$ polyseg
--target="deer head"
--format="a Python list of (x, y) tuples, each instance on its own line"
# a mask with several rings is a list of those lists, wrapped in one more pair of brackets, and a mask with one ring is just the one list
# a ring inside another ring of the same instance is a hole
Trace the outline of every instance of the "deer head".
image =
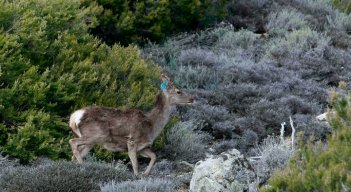
[(170, 105), (181, 104), (188, 104), (193, 103), (194, 99), (190, 96), (186, 94), (180, 90), (175, 86), (173, 82), (170, 81), (169, 77), (165, 76), (167, 75), (162, 75), (161, 78), (162, 83), (161, 84), (161, 89), (166, 100)]

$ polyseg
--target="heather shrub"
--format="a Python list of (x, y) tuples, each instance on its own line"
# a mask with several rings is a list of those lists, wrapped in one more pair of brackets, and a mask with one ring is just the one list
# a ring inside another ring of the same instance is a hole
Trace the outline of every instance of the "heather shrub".
[(216, 138), (232, 138), (236, 135), (233, 132), (234, 128), (233, 124), (232, 119), (233, 118), (228, 110), (223, 106), (212, 106), (208, 104), (199, 102), (199, 103), (194, 104), (194, 106), (186, 112), (183, 116), (184, 120), (193, 121), (197, 122), (198, 129), (208, 132)]
[(10, 191), (22, 192), (29, 191), (33, 192), (46, 191), (99, 191), (99, 183), (112, 180), (121, 181), (132, 179), (133, 177), (127, 167), (119, 163), (115, 164), (89, 163), (84, 163), (80, 164), (72, 162), (58, 161), (51, 164), (40, 165), (35, 167), (23, 167), (23, 166), (7, 168), (4, 172), (4, 174), (0, 176), (0, 186), (3, 191)]
[(145, 179), (130, 181), (118, 182), (112, 181), (108, 183), (102, 184), (100, 185), (101, 189), (102, 192), (117, 192), (121, 191), (126, 192), (147, 192), (145, 191), (152, 192), (174, 192), (176, 189), (176, 185), (173, 181), (169, 179), (159, 178), (148, 178), (150, 179)]
[(213, 147), (214, 150), (216, 154), (220, 154), (229, 150), (232, 149), (236, 148), (238, 146), (238, 142), (235, 140), (223, 140), (219, 142), (214, 144)]
[(19, 162), (16, 160), (12, 160), (7, 157), (8, 156), (3, 156), (0, 152), (0, 178), (1, 176), (5, 171), (7, 168), (14, 167), (19, 165)]
[(243, 28), (247, 29), (251, 31), (256, 31), (260, 32), (264, 31), (265, 17), (267, 14), (268, 16), (269, 10), (265, 8), (268, 7), (271, 1), (267, 0), (233, 0), (228, 2), (228, 15), (225, 19), (230, 22), (237, 29)]
[[(202, 68), (216, 66), (216, 65), (220, 65), (220, 61), (221, 62), (211, 50), (202, 49), (198, 48), (191, 48), (180, 52), (179, 59), (178, 57), (177, 62), (183, 63), (190, 66), (195, 67), (197, 66)], [(199, 66), (199, 60), (201, 60), (201, 66)]]
[(328, 46), (329, 40), (324, 34), (321, 34), (316, 31), (314, 31), (309, 28), (304, 28), (299, 30), (295, 30), (292, 32), (285, 35), (286, 37), (273, 39), (268, 45), (266, 54), (269, 59), (274, 60), (282, 64), (291, 64), (283, 59), (291, 59), (300, 58), (304, 55), (312, 52), (317, 55), (321, 57), (326, 47)]
[(202, 66), (198, 66), (192, 67), (191, 66), (187, 67), (180, 67), (178, 73), (178, 74), (174, 80), (177, 84), (177, 85), (182, 87), (191, 89), (200, 88), (208, 89), (217, 85), (219, 79), (217, 74), (211, 70), (212, 69), (203, 65)]
[(331, 1), (329, 0), (293, 0), (295, 1), (291, 1), (292, 6), (301, 11), (304, 15), (309, 16), (305, 19), (310, 23), (311, 26), (317, 30), (321, 30), (325, 29), (325, 23), (327, 22), (328, 16), (333, 14), (334, 12)]
[(330, 0), (295, 0), (296, 3), (299, 4), (300, 7), (311, 13), (315, 13), (319, 11), (329, 13), (333, 11), (332, 6), (332, 4)]
[(307, 27), (308, 26), (308, 22), (304, 19), (307, 17), (300, 12), (299, 12), (294, 9), (283, 9), (283, 10), (269, 14), (268, 19), (267, 17), (268, 22), (265, 26), (270, 35), (274, 35), (283, 36), (288, 32), (290, 31), (302, 29)]
[(275, 171), (283, 169), (287, 166), (291, 156), (293, 155), (293, 151), (290, 146), (286, 144), (277, 137), (272, 136), (268, 136), (262, 143), (253, 149), (255, 155), (260, 157), (259, 160), (252, 162), (256, 173), (259, 178), (259, 183), (265, 183)]
[(350, 33), (351, 29), (351, 14), (342, 13), (338, 12), (337, 12), (332, 16), (334, 17), (328, 17), (328, 23), (331, 28), (333, 28), (333, 30), (339, 30), (347, 32), (345, 33)]
[(174, 174), (177, 168), (176, 163), (173, 161), (165, 159), (163, 159), (161, 160), (156, 162), (154, 166), (151, 171), (151, 175), (155, 177), (165, 177)]
[(219, 38), (217, 44), (215, 45), (221, 48), (234, 49), (239, 47), (244, 49), (248, 49), (250, 47), (254, 46), (257, 39), (258, 39), (259, 35), (256, 34), (251, 31), (243, 29), (238, 31), (234, 31), (233, 29), (227, 31)]
[[(317, 131), (319, 136), (323, 137), (323, 131), (328, 131), (320, 124), (311, 122), (313, 115), (321, 112), (326, 103), (326, 85), (336, 79), (323, 75), (328, 72), (336, 75), (335, 69), (342, 66), (347, 67), (342, 59), (349, 57), (342, 50), (331, 48), (327, 34), (314, 31), (308, 28), (304, 28), (286, 33), (284, 38), (278, 36), (266, 39), (262, 38), (258, 35), (246, 30), (235, 31), (231, 26), (224, 25), (194, 34), (184, 34), (168, 39), (163, 46), (152, 44), (143, 49), (143, 55), (159, 63), (177, 82), (182, 87), (195, 97), (197, 102), (187, 109), (180, 111), (182, 119), (186, 121), (193, 120), (198, 123), (198, 129), (209, 133), (216, 139), (221, 139), (216, 147), (220, 151), (229, 146), (234, 146), (242, 151), (246, 151), (268, 135), (279, 132), (280, 123), (288, 120), (291, 115), (301, 131), (306, 131), (307, 135)], [(338, 70), (338, 77), (346, 77), (348, 70), (344, 71)], [(310, 124), (316, 125), (315, 129), (307, 129)], [(327, 58), (336, 63), (335, 67), (328, 62)], [(324, 65), (318, 65), (317, 61), (323, 61)], [(341, 55), (339, 59), (333, 56), (337, 54)], [(251, 142), (247, 142), (249, 138), (254, 140)], [(328, 54), (332, 50), (336, 52)]]
[(288, 167), (274, 174), (269, 181), (269, 186), (262, 189), (262, 191), (336, 191), (348, 191), (351, 187), (351, 183), (349, 170), (350, 170), (351, 136), (350, 126), (351, 119), (350, 106), (351, 98), (350, 94), (346, 95), (333, 92), (331, 95), (330, 103), (333, 108), (334, 112), (328, 114), (328, 121), (333, 129), (332, 133), (328, 138), (326, 144), (319, 142), (315, 142), (311, 141), (306, 144), (300, 144), (299, 150), (290, 162)]
[(193, 122), (181, 122), (176, 125), (167, 131), (166, 135), (167, 141), (164, 151), (171, 159), (178, 160), (182, 160), (187, 161), (193, 163), (204, 157), (206, 150), (205, 151), (206, 140), (208, 140), (208, 136), (203, 133), (193, 131), (196, 128)]
[(67, 122), (69, 114), (74, 110), (92, 104), (125, 108), (134, 107), (144, 110), (150, 109), (157, 93), (158, 89), (155, 85), (160, 73), (158, 68), (149, 60), (144, 60), (140, 58), (138, 49), (133, 46), (123, 48), (118, 45), (111, 47), (105, 45), (88, 33), (89, 28), (95, 25), (96, 4), (83, 7), (79, 1), (31, 1), (17, 0), (13, 2), (1, 1), (0, 20), (0, 66), (1, 70), (0, 81), (0, 148), (3, 153), (19, 159), (23, 162), (33, 161), (39, 156), (47, 156), (53, 159), (68, 158), (72, 155), (67, 141), (70, 136)]

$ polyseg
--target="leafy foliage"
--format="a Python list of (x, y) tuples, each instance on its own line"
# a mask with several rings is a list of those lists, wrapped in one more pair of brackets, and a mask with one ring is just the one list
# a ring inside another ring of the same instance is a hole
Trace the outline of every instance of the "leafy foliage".
[[(98, 8), (93, 4), (88, 7), (81, 7), (80, 1), (30, 1), (18, 0), (13, 3), (6, 1), (1, 1), (0, 20), (0, 64), (1, 71), (0, 82), (0, 149), (5, 153), (13, 157), (20, 158), (22, 162), (27, 162), (41, 155), (46, 155), (54, 159), (69, 157), (70, 150), (68, 144), (69, 130), (67, 124), (69, 114), (75, 109), (92, 104), (108, 106), (135, 107), (144, 110), (149, 109), (153, 103), (157, 90), (154, 84), (159, 73), (159, 69), (150, 61), (141, 59), (137, 48), (132, 46), (124, 48), (118, 45), (109, 47), (98, 40), (88, 33), (89, 28), (95, 25), (95, 14)], [(91, 19), (89, 24), (84, 20)]]
[(0, 186), (2, 191), (13, 192), (23, 192), (30, 191), (34, 192), (47, 191), (99, 191), (99, 183), (106, 182), (110, 180), (123, 181), (134, 178), (133, 177), (124, 165), (118, 163), (114, 165), (110, 164), (94, 163), (87, 163), (79, 164), (72, 162), (59, 161), (49, 164), (30, 167), (19, 166), (8, 168), (4, 170), (4, 174), (0, 176)]
[(351, 11), (351, 2), (346, 0), (332, 0), (334, 6), (339, 9), (348, 13), (350, 13)]
[(106, 42), (111, 45), (117, 42), (121, 43), (123, 45), (127, 45), (130, 43), (145, 43), (148, 39), (152, 41), (158, 41), (171, 34), (182, 31), (194, 30), (200, 27), (205, 27), (218, 21), (224, 17), (226, 13), (224, 0), (217, 1), (207, 0), (165, 0), (157, 1), (145, 0), (141, 1), (125, 0), (85, 0), (84, 5), (95, 4), (99, 5), (102, 11), (98, 18), (99, 25), (92, 29), (92, 33), (103, 39)]
[(328, 115), (328, 120), (333, 128), (334, 129), (332, 134), (328, 139), (327, 145), (321, 144), (323, 143), (313, 144), (312, 142), (307, 145), (302, 145), (296, 155), (289, 164), (288, 168), (278, 172), (270, 179), (269, 186), (262, 191), (345, 191), (349, 191), (351, 188), (350, 170), (351, 138), (351, 93), (346, 96), (335, 92), (331, 96), (331, 104), (335, 113), (331, 111)]

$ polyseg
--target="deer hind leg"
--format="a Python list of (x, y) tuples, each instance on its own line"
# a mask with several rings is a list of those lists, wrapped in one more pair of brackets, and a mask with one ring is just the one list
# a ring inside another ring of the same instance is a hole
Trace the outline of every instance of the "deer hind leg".
[(72, 160), (76, 160), (75, 159), (80, 163), (84, 162), (83, 161), (83, 159), (91, 149), (94, 146), (87, 140), (85, 140), (81, 138), (73, 138), (75, 139), (70, 139), (69, 142), (71, 146), (73, 154), (72, 159)]
[(82, 158), (83, 159), (88, 153), (91, 149), (92, 149), (93, 145), (84, 145), (80, 146), (82, 147), (80, 150), (80, 154)]
[(131, 161), (133, 169), (134, 175), (137, 176), (138, 174), (138, 169), (137, 152), (137, 145), (134, 141), (130, 140), (127, 143), (128, 151), (128, 155)]
[[(78, 146), (77, 147), (78, 151), (80, 154), (80, 155), (82, 158), (83, 159), (89, 151), (90, 150), (91, 150), (91, 146), (90, 148), (88, 147), (85, 146), (87, 145), (80, 145)], [(74, 156), (76, 155), (74, 155), (71, 157), (72, 161), (76, 160), (78, 159)], [(88, 151), (86, 151), (87, 149)]]
[(82, 157), (78, 148), (79, 146), (79, 138), (73, 138), (75, 139), (71, 139), (70, 138), (69, 143), (71, 146), (72, 151), (73, 153), (72, 160), (76, 159), (77, 161), (81, 163), (83, 161)]
[(152, 152), (150, 148), (146, 148), (142, 150), (138, 153), (142, 156), (145, 157), (150, 158), (150, 162), (147, 168), (143, 174), (144, 175), (149, 175), (150, 172), (156, 160), (156, 156), (154, 152)]

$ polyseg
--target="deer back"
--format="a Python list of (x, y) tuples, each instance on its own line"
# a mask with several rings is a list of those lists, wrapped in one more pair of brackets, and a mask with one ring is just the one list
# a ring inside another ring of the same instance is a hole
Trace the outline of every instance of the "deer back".
[(109, 141), (114, 142), (118, 142), (122, 138), (128, 138), (132, 139), (136, 141), (143, 141), (148, 139), (148, 132), (150, 132), (151, 127), (151, 123), (144, 114), (144, 113), (139, 110), (132, 109), (124, 110), (117, 109), (113, 108), (103, 107), (87, 107), (89, 108), (84, 108), (84, 112), (80, 120), (78, 127), (83, 137), (106, 137)]

